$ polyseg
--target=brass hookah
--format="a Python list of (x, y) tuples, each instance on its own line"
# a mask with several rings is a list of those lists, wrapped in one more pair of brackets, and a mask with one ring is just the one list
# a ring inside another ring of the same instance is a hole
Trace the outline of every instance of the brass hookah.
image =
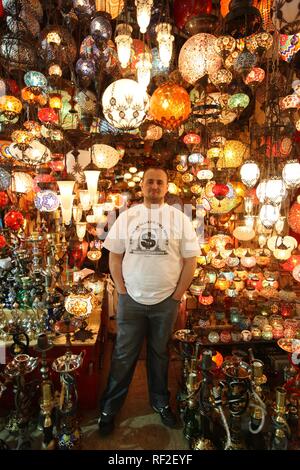
[(14, 390), (15, 410), (14, 415), (11, 419), (8, 428), (17, 433), (18, 439), (16, 450), (21, 450), (30, 449), (31, 447), (29, 432), (29, 421), (30, 421), (32, 405), (28, 385), (25, 380), (25, 376), (33, 371), (37, 366), (38, 362), (38, 358), (32, 357), (27, 354), (17, 354), (11, 362), (9, 362), (5, 368), (4, 373), (7, 379), (12, 379), (15, 381)]
[(49, 378), (49, 370), (46, 353), (53, 347), (52, 343), (48, 341), (48, 337), (45, 333), (38, 335), (37, 341), (36, 350), (41, 353), (41, 364), (40, 371), (42, 378), (41, 388), (40, 411), (41, 430), (43, 431), (43, 449), (52, 450), (55, 448), (55, 440), (53, 434), (53, 410), (55, 406), (53, 391), (53, 384)]
[(263, 429), (265, 424), (265, 418), (267, 413), (265, 404), (263, 400), (264, 399), (262, 386), (267, 382), (267, 377), (263, 373), (263, 362), (257, 359), (253, 359), (251, 363), (252, 370), (251, 385), (251, 400), (249, 405), (251, 409), (249, 425), (249, 430), (252, 434), (256, 434), (260, 433)]
[(270, 450), (286, 450), (288, 446), (288, 440), (291, 436), (291, 432), (287, 420), (286, 397), (286, 390), (281, 387), (276, 387), (276, 399), (272, 421), (274, 429), (273, 430), (270, 446)]

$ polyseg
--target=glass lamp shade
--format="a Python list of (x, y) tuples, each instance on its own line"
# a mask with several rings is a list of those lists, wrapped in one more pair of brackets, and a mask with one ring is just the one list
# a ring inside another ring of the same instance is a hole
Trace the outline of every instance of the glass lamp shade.
[(229, 189), (228, 185), (221, 183), (216, 183), (212, 188), (212, 192), (215, 197), (219, 200), (220, 200), (224, 199), (227, 195), (229, 191)]
[(258, 67), (253, 67), (252, 69), (247, 75), (244, 80), (245, 84), (248, 85), (252, 86), (257, 85), (263, 81), (265, 77), (265, 71), (262, 69)]
[(222, 60), (215, 48), (216, 37), (210, 34), (204, 33), (199, 33), (188, 39), (180, 50), (178, 62), (180, 72), (183, 78), (190, 84), (194, 84), (206, 74), (212, 75), (222, 67)]
[(72, 210), (74, 198), (75, 196), (71, 194), (68, 197), (59, 195), (58, 196), (60, 203), (62, 216), (62, 220), (63, 224), (68, 225), (71, 223), (72, 217)]
[(150, 82), (151, 76), (151, 71), (152, 67), (151, 60), (151, 54), (147, 53), (142, 53), (138, 55), (138, 60), (136, 65), (137, 75), (137, 79), (138, 83), (142, 85), (145, 89), (147, 88)]
[(149, 98), (144, 88), (136, 81), (128, 79), (120, 79), (108, 86), (104, 92), (102, 98), (102, 104), (105, 117), (109, 123), (119, 129), (128, 130), (137, 128), (143, 121), (149, 106)]
[(107, 13), (111, 16), (112, 20), (118, 17), (122, 11), (124, 7), (124, 0), (95, 0), (95, 7), (96, 11), (103, 11)]
[(112, 28), (111, 23), (109, 19), (109, 17), (104, 14), (100, 14), (93, 19), (90, 24), (90, 31), (91, 35), (95, 41), (101, 41), (106, 42), (110, 40), (112, 36)]
[(199, 16), (201, 17), (203, 16), (210, 15), (212, 10), (212, 0), (187, 0), (183, 2), (180, 0), (174, 0), (174, 16), (175, 22), (177, 27), (182, 30), (186, 28), (187, 23)]
[(171, 33), (172, 27), (169, 23), (163, 23), (158, 24), (155, 29), (157, 36), (157, 40), (159, 47), (159, 56), (161, 61), (164, 65), (168, 67), (170, 63), (172, 57), (174, 37)]
[(11, 120), (15, 119), (21, 112), (22, 110), (22, 105), (21, 101), (17, 98), (13, 96), (5, 95), (1, 96), (0, 97), (0, 114), (4, 115), (6, 119)]
[(84, 170), (84, 173), (87, 185), (91, 200), (93, 201), (95, 197), (97, 192), (98, 182), (100, 174), (99, 170), (90, 169), (92, 170)]
[(150, 115), (158, 124), (167, 129), (176, 129), (181, 123), (187, 119), (191, 112), (191, 104), (189, 95), (185, 89), (176, 83), (170, 83), (168, 82), (158, 87), (154, 92), (150, 100)]
[(35, 89), (42, 89), (46, 87), (47, 87), (47, 80), (45, 76), (40, 72), (36, 71), (30, 71), (24, 74), (24, 81), (26, 86)]
[(11, 188), (13, 192), (22, 193), (27, 193), (33, 190), (34, 186), (34, 183), (32, 178), (28, 173), (22, 172), (14, 172), (13, 171), (12, 176)]
[(62, 76), (62, 71), (61, 67), (57, 64), (53, 64), (48, 68), (48, 72), (49, 76), (53, 76), (60, 77)]
[(70, 199), (72, 195), (75, 183), (75, 181), (63, 180), (59, 181), (57, 181), (57, 184), (59, 188), (61, 197), (66, 201)]
[(83, 319), (87, 318), (92, 312), (95, 306), (95, 298), (93, 294), (89, 292), (85, 289), (85, 292), (75, 293), (77, 292), (71, 293), (66, 297), (65, 302), (65, 308), (67, 312), (74, 316), (78, 318)]
[(237, 93), (229, 97), (228, 103), (228, 107), (234, 111), (237, 110), (243, 110), (249, 105), (250, 99), (248, 95), (243, 93)]
[(205, 305), (210, 305), (214, 302), (214, 298), (213, 297), (208, 291), (204, 291), (201, 295), (199, 295), (198, 299), (200, 304)]
[(3, 168), (0, 167), (0, 190), (2, 191), (8, 189), (11, 183), (11, 177), (10, 173)]
[(300, 163), (296, 160), (289, 160), (284, 166), (283, 170), (282, 171), (282, 176), (287, 188), (296, 188), (300, 186)]
[(4, 219), (4, 225), (12, 230), (19, 230), (22, 226), (24, 222), (24, 218), (21, 212), (14, 210), (10, 210), (5, 214)]
[(73, 206), (72, 210), (73, 218), (76, 223), (81, 221), (83, 210), (80, 204), (76, 206)]
[(256, 63), (257, 59), (255, 55), (247, 51), (242, 51), (236, 58), (233, 65), (234, 70), (238, 73), (247, 73), (253, 68)]
[(87, 223), (85, 222), (77, 222), (76, 225), (76, 233), (78, 237), (79, 241), (83, 241), (84, 238), (86, 233), (86, 229)]
[(233, 76), (231, 72), (229, 70), (225, 69), (221, 69), (217, 71), (210, 76), (210, 81), (217, 87), (221, 88), (231, 83)]
[(91, 199), (90, 194), (88, 190), (80, 190), (79, 193), (80, 202), (83, 210), (86, 211), (90, 209), (91, 205)]
[(108, 169), (113, 167), (118, 163), (119, 159), (119, 155), (118, 151), (114, 148), (108, 145), (102, 144), (95, 144), (92, 148), (92, 159), (94, 164), (99, 168), (104, 168)]
[(128, 65), (130, 60), (131, 52), (131, 46), (133, 41), (129, 34), (120, 34), (116, 37), (115, 41), (117, 46), (118, 58), (120, 62), (122, 68), (126, 68)]
[(25, 129), (34, 137), (32, 138), (39, 138), (41, 135), (41, 125), (38, 123), (37, 122), (28, 120), (29, 121), (25, 121), (23, 125), (24, 125)]
[(200, 134), (199, 136), (198, 134), (191, 132), (189, 132), (184, 136), (183, 141), (186, 145), (193, 145), (200, 144), (201, 140)]
[(210, 170), (206, 169), (197, 172), (197, 179), (202, 180), (209, 180), (213, 178), (213, 172)]
[(242, 182), (249, 188), (253, 188), (256, 184), (258, 180), (260, 175), (260, 171), (258, 166), (254, 161), (250, 161), (250, 160), (245, 162), (242, 166), (240, 170), (240, 174)]
[(46, 124), (57, 123), (59, 118), (58, 114), (51, 108), (41, 108), (38, 112), (38, 118), (41, 122), (46, 123)]
[(234, 229), (233, 234), (236, 239), (240, 241), (248, 241), (252, 240), (255, 236), (255, 232), (252, 227), (246, 226), (239, 226)]
[(41, 212), (52, 212), (58, 209), (59, 205), (59, 199), (57, 195), (54, 191), (48, 190), (42, 190), (36, 194), (34, 201), (35, 207)]
[(11, 136), (12, 141), (20, 148), (26, 148), (30, 143), (33, 140), (34, 136), (29, 132), (25, 130), (21, 129), (22, 130), (17, 130), (12, 133)]
[(300, 282), (300, 264), (295, 266), (292, 272), (293, 278), (298, 282)]
[(291, 250), (283, 243), (282, 243), (274, 250), (273, 255), (275, 258), (281, 261), (284, 261), (290, 258), (291, 254)]
[(153, 4), (153, 0), (135, 0), (136, 9), (137, 17), (137, 22), (139, 26), (141, 34), (142, 33), (146, 33), (148, 25), (149, 25), (151, 16), (151, 9)]
[(267, 180), (265, 188), (265, 198), (272, 202), (272, 203), (277, 204), (281, 203), (287, 196), (287, 190), (284, 181), (279, 177), (275, 177)]
[(31, 165), (38, 165), (42, 164), (47, 163), (51, 160), (51, 153), (49, 149), (37, 140), (33, 140), (27, 145), (25, 150), (20, 149), (16, 144), (11, 144), (9, 148), (11, 153), (12, 157), (21, 162)]
[(291, 207), (289, 211), (288, 219), (288, 223), (292, 230), (296, 233), (300, 234), (300, 204), (297, 202), (295, 202)]
[(204, 159), (203, 155), (200, 153), (193, 153), (189, 155), (188, 159), (189, 163), (194, 164), (199, 164), (203, 163)]
[(265, 228), (272, 228), (278, 219), (280, 214), (279, 209), (278, 207), (272, 204), (263, 204), (261, 208), (259, 213), (259, 217), (261, 222)]
[(217, 165), (223, 168), (235, 168), (239, 167), (242, 163), (247, 150), (246, 145), (239, 141), (235, 140), (227, 140), (223, 152), (223, 157), (218, 160)]
[(92, 59), (87, 59), (79, 58), (77, 62), (76, 61), (76, 65), (75, 69), (77, 74), (81, 77), (86, 77), (92, 79), (95, 77), (96, 67), (95, 61)]
[(245, 256), (241, 258), (241, 265), (244, 267), (249, 269), (250, 268), (254, 267), (256, 264), (256, 260), (255, 256), (252, 256), (248, 253), (247, 252)]

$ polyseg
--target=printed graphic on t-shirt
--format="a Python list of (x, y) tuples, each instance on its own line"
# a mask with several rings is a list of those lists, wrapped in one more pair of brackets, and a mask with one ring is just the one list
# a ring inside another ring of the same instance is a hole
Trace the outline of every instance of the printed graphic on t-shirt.
[(137, 225), (131, 235), (129, 241), (129, 254), (158, 255), (167, 255), (168, 253), (167, 248), (168, 250), (169, 241), (168, 236), (166, 231), (161, 224), (153, 221), (147, 221)]

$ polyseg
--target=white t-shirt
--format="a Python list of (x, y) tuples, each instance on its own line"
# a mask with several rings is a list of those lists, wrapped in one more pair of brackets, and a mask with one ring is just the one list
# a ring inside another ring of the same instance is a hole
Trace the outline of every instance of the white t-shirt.
[(149, 209), (144, 204), (136, 205), (121, 214), (111, 228), (104, 243), (104, 247), (114, 253), (125, 253), (122, 262), (122, 273), (128, 294), (139, 303), (147, 305), (152, 305), (162, 301), (171, 295), (175, 291), (182, 269), (183, 259), (200, 255), (200, 248), (195, 231), (188, 217), (178, 209), (166, 204)]

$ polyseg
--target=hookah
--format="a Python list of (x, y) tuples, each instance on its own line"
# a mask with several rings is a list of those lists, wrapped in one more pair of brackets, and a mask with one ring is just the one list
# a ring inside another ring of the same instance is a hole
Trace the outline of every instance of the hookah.
[(53, 421), (52, 417), (54, 406), (53, 389), (53, 385), (49, 378), (49, 369), (48, 367), (46, 353), (53, 347), (52, 343), (48, 341), (48, 337), (44, 332), (38, 336), (37, 340), (37, 344), (35, 350), (41, 353), (41, 364), (40, 371), (42, 378), (41, 391), (40, 410), (40, 415), (41, 429), (43, 432), (43, 449), (49, 450), (53, 450), (55, 447), (55, 441), (53, 435)]
[(263, 392), (262, 387), (267, 381), (267, 377), (263, 373), (263, 362), (259, 360), (254, 358), (251, 348), (249, 352), (251, 359), (251, 363), (252, 371), (250, 385), (250, 400), (249, 407), (251, 408), (251, 412), (249, 424), (249, 431), (253, 434), (259, 434), (263, 429), (265, 424), (265, 420), (267, 413), (266, 406), (263, 400)]
[(30, 384), (25, 382), (25, 376), (33, 371), (37, 366), (38, 362), (38, 358), (32, 357), (26, 354), (18, 354), (12, 361), (7, 364), (4, 371), (6, 378), (15, 380), (14, 390), (15, 404), (15, 409), (14, 416), (12, 416), (8, 425), (9, 429), (17, 432), (18, 440), (16, 450), (21, 450), (30, 449), (29, 423), (31, 412), (31, 401), (32, 395), (29, 390)]
[(193, 450), (213, 450), (216, 448), (215, 445), (211, 439), (210, 425), (212, 408), (210, 397), (213, 383), (212, 382), (213, 377), (212, 372), (213, 366), (214, 366), (212, 358), (214, 352), (210, 350), (204, 350), (202, 354), (202, 359), (200, 363), (200, 367), (202, 376), (199, 389), (199, 405), (200, 427), (199, 437), (193, 442), (192, 447)]
[(200, 381), (197, 366), (198, 351), (199, 347), (199, 343), (196, 343), (195, 352), (194, 357), (186, 365), (187, 368), (185, 372), (187, 372), (185, 383), (186, 399), (185, 397), (186, 404), (186, 408), (184, 414), (184, 428), (183, 433), (185, 438), (190, 442), (199, 436), (199, 424), (196, 418), (196, 414), (199, 408), (198, 404), (198, 400), (197, 393), (199, 390)]
[(286, 418), (287, 413), (286, 410), (286, 390), (281, 387), (276, 387), (276, 401), (274, 411), (272, 418), (273, 427), (274, 427), (271, 440), (270, 446), (270, 450), (286, 450), (288, 445), (288, 440), (291, 436), (291, 432)]
[(229, 359), (223, 363), (222, 368), (226, 378), (226, 384), (225, 384), (228, 408), (230, 417), (229, 422), (229, 426), (231, 438), (230, 450), (238, 450), (245, 449), (246, 447), (244, 440), (241, 434), (241, 418), (247, 409), (249, 402), (249, 381), (252, 372), (251, 368), (248, 364), (234, 355), (231, 359)]
[(79, 355), (72, 354), (71, 350), (67, 350), (65, 355), (59, 357), (52, 363), (52, 369), (60, 375), (61, 389), (59, 401), (57, 426), (58, 430), (58, 448), (62, 450), (69, 449), (78, 449), (80, 446), (81, 434), (76, 414), (77, 408), (78, 397), (75, 376), (72, 374), (82, 365), (84, 353), (82, 351)]

